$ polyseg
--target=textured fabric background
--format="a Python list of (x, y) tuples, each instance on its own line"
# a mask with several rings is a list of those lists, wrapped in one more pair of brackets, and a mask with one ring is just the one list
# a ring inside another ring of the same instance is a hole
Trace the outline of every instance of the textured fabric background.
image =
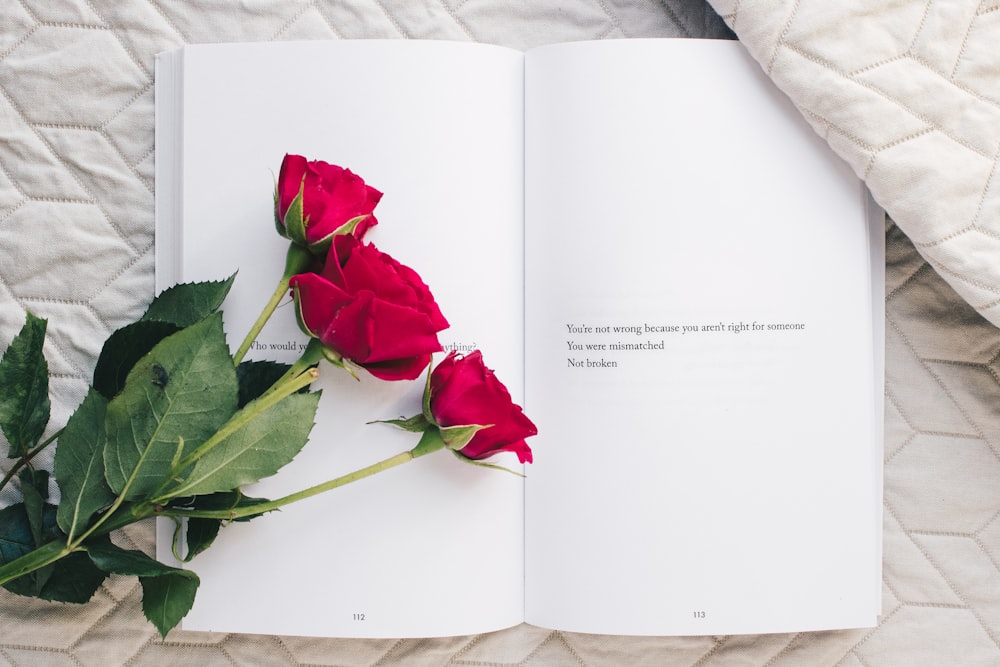
[[(112, 330), (139, 315), (152, 295), (153, 193), (153, 55), (191, 42), (384, 37), (477, 40), (521, 48), (566, 40), (658, 36), (731, 36), (726, 22), (838, 153), (851, 164), (898, 223), (887, 225), (887, 373), (884, 604), (881, 626), (873, 630), (741, 637), (641, 638), (576, 635), (523, 626), (487, 635), (428, 640), (343, 640), (174, 632), (163, 642), (141, 615), (135, 580), (111, 578), (87, 606), (58, 605), (21, 598), (0, 590), (0, 665), (755, 665), (1000, 664), (1000, 407), (1000, 334), (980, 313), (1000, 322), (997, 295), (998, 186), (994, 181), (1000, 114), (1000, 2), (947, 0), (712, 0), (715, 10), (695, 0), (418, 0), (411, 2), (380, 0), (261, 0), (237, 4), (220, 0), (5, 0), (0, 6), (0, 345), (7, 345), (29, 309), (51, 321), (46, 353), (53, 374), (54, 424), (61, 424), (81, 399), (101, 342)], [(135, 547), (152, 550), (152, 526), (137, 526), (124, 537)]]
[(1000, 136), (1000, 65), (996, 53), (1000, 37), (1000, 4), (995, 0), (892, 0), (824, 2), (805, 0), (711, 0), (777, 85), (791, 97), (814, 127), (868, 184), (873, 194), (930, 263), (963, 297), (995, 324), (1000, 324), (1000, 181), (996, 173)]

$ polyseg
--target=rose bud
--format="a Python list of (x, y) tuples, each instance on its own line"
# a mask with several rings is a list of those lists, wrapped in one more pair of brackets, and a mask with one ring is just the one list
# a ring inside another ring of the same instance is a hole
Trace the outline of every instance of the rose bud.
[(281, 164), (274, 197), (276, 227), (279, 234), (319, 254), (326, 253), (334, 235), (352, 233), (360, 239), (377, 222), (372, 212), (382, 196), (381, 192), (365, 184), (362, 178), (347, 169), (321, 161), (309, 161), (300, 155), (286, 155)]
[(417, 378), (430, 362), (432, 353), (442, 349), (436, 334), (449, 326), (439, 309), (430, 291), (417, 274), (371, 244), (364, 245), (353, 235), (336, 235), (321, 273), (304, 273), (292, 277), (290, 281), (301, 329), (321, 342), (328, 357), (335, 362), (345, 359), (363, 368), (376, 377), (387, 380), (411, 380)]
[[(523, 412), (521, 407), (513, 403), (509, 391), (483, 363), (481, 352), (477, 350), (465, 357), (453, 351), (435, 367), (430, 376), (425, 397), (425, 408), (430, 414), (425, 416), (446, 433), (449, 429), (460, 432), (457, 427), (478, 425), (484, 427), (475, 430), (470, 440), (456, 450), (468, 459), (480, 460), (505, 451), (516, 453), (520, 462), (533, 462), (532, 452), (524, 439), (537, 433), (537, 428)], [(447, 445), (449, 437), (444, 434), (444, 439)]]

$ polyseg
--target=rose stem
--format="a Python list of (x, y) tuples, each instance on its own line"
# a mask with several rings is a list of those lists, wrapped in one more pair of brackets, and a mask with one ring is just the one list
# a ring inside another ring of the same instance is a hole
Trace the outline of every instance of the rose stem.
[(294, 244), (290, 244), (286, 256), (285, 270), (276, 288), (262, 311), (234, 355), (234, 364), (239, 365), (264, 326), (279, 304), (285, 297), (288, 292), (291, 277), (306, 270), (313, 259), (311, 254), (306, 250)]

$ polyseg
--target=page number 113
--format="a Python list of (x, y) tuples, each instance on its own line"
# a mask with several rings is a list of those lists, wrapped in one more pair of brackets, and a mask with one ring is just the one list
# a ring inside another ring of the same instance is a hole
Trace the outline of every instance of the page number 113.
[(693, 611), (693, 617), (697, 619), (702, 619), (706, 618), (706, 612), (704, 611)]

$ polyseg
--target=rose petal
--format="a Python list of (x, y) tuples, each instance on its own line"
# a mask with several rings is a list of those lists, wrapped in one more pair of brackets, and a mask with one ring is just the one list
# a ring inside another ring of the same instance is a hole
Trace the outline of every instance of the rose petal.
[[(309, 161), (302, 156), (289, 154), (283, 159), (278, 178), (277, 191), (276, 215), (281, 225), (292, 202), (301, 190), (303, 195), (302, 208), (305, 225), (305, 242), (311, 246), (329, 237), (349, 221), (360, 216), (370, 215), (382, 197), (382, 193), (366, 184), (362, 178), (345, 168), (322, 161)], [(365, 218), (354, 230), (359, 239), (378, 221), (373, 218)]]
[(288, 209), (292, 202), (299, 193), (302, 185), (302, 181), (307, 169), (308, 161), (303, 156), (286, 154), (279, 169), (278, 184), (278, 219), (283, 221)]
[(322, 340), (333, 320), (333, 314), (338, 312), (351, 303), (352, 297), (339, 287), (319, 275), (312, 273), (294, 275), (290, 280), (290, 286), (293, 290), (302, 323), (310, 334)]
[(333, 240), (320, 274), (296, 276), (293, 280), (303, 327), (330, 349), (352, 362), (370, 370), (372, 374), (385, 379), (415, 379), (429, 363), (431, 354), (442, 349), (436, 333), (448, 326), (429, 290), (416, 273), (380, 251), (373, 244), (363, 245), (354, 235), (336, 235)]
[(365, 364), (364, 368), (374, 376), (380, 379), (392, 381), (405, 380), (414, 380), (420, 376), (431, 360), (431, 354), (384, 362)]
[(431, 412), (436, 422), (443, 427), (476, 424), (491, 426), (478, 431), (460, 452), (469, 458), (482, 459), (502, 451), (516, 452), (521, 462), (532, 461), (532, 453), (524, 439), (537, 433), (537, 429), (519, 406), (513, 403), (509, 391), (483, 363), (481, 353), (477, 350), (464, 358), (453, 351), (432, 371), (430, 386), (430, 398)]
[(443, 349), (437, 337), (438, 330), (427, 316), (418, 310), (384, 301), (380, 298), (373, 298), (370, 315), (372, 323), (371, 353), (363, 362), (368, 363), (389, 361), (395, 359), (429, 354)]

